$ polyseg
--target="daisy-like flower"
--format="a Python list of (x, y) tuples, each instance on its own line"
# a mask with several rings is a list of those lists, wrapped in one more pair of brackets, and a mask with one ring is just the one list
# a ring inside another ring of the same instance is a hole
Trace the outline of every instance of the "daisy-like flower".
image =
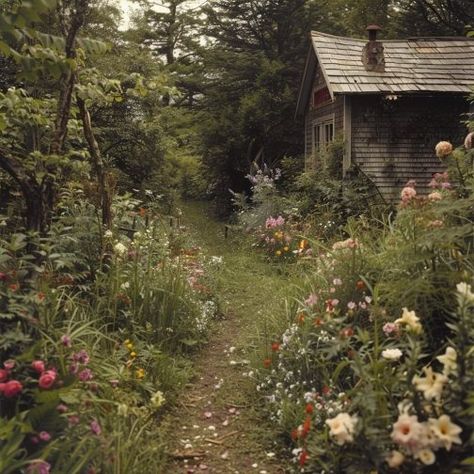
[(443, 374), (447, 376), (451, 374), (456, 372), (457, 368), (457, 354), (454, 348), (450, 347), (447, 347), (444, 355), (437, 356), (437, 360), (443, 364)]
[(453, 423), (448, 415), (443, 415), (436, 419), (431, 418), (428, 420), (431, 429), (434, 434), (441, 443), (446, 450), (450, 451), (452, 444), (460, 444), (462, 443), (461, 439), (459, 435), (462, 431), (461, 427)]
[(409, 312), (407, 308), (403, 308), (402, 317), (395, 320), (395, 324), (400, 325), (406, 327), (408, 331), (418, 334), (422, 332), (422, 327), (419, 319), (416, 315), (415, 311), (410, 311)]
[(399, 360), (403, 354), (401, 350), (397, 348), (393, 349), (386, 349), (381, 353), (382, 357), (388, 360)]
[(340, 413), (334, 418), (326, 420), (326, 424), (330, 427), (330, 433), (337, 445), (343, 445), (348, 442), (352, 442), (356, 424), (358, 419), (355, 415), (352, 416), (347, 413)]
[(440, 399), (444, 385), (448, 380), (446, 375), (434, 372), (431, 367), (424, 367), (423, 370), (425, 374), (425, 377), (413, 376), (412, 382), (415, 386), (417, 391), (423, 392), (425, 399), (429, 401), (433, 399)]

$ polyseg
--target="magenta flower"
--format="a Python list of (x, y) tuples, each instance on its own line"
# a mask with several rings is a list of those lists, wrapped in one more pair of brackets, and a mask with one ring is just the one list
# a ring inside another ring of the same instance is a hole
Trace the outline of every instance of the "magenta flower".
[(79, 368), (79, 364), (75, 363), (72, 363), (69, 367), (69, 373), (73, 375), (76, 375), (78, 372)]
[(84, 365), (86, 365), (89, 363), (90, 359), (90, 358), (87, 352), (83, 349), (77, 353), (73, 355), (73, 360), (76, 362), (78, 362)]
[(93, 420), (90, 424), (90, 428), (92, 433), (98, 436), (99, 435), (100, 435), (102, 430), (101, 429), (100, 424), (95, 420)]
[(308, 297), (304, 302), (306, 306), (314, 306), (318, 301), (318, 297), (315, 293), (311, 293)]
[(78, 378), (79, 376), (80, 381), (85, 382), (91, 380), (92, 380), (93, 376), (92, 371), (89, 369), (85, 369), (80, 372), (79, 373)]
[(11, 370), (15, 367), (16, 363), (14, 360), (10, 359), (3, 363), (5, 369), (7, 370)]
[(72, 340), (70, 336), (65, 334), (61, 337), (61, 341), (64, 346), (69, 348), (70, 347), (72, 346)]
[(51, 440), (51, 435), (47, 432), (45, 431), (41, 431), (39, 434), (39, 439), (43, 441), (47, 442)]

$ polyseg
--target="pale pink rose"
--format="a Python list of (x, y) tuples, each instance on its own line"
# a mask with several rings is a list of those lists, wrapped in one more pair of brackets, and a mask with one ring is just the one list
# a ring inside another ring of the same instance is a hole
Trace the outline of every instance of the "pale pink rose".
[(50, 389), (54, 384), (56, 380), (57, 376), (56, 372), (53, 370), (47, 370), (49, 371), (44, 371), (41, 375), (38, 382), (39, 387), (43, 389)]
[(36, 372), (41, 374), (41, 373), (45, 371), (45, 364), (43, 361), (39, 360), (34, 360), (31, 364), (31, 366)]

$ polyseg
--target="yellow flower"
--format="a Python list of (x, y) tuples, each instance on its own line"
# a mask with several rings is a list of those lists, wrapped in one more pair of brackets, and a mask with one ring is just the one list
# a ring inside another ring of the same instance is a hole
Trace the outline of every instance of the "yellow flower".
[(275, 253), (276, 256), (281, 256), (282, 252), (279, 250), (278, 249)]
[(136, 352), (131, 352), (130, 355), (133, 359), (134, 358), (137, 356)]
[(133, 344), (130, 342), (126, 344), (127, 349), (131, 351), (133, 348)]
[(289, 247), (287, 246), (285, 246), (284, 249), (285, 252), (288, 252), (289, 251)]
[(142, 368), (138, 368), (135, 372), (137, 378), (141, 379), (144, 378), (145, 374), (145, 370)]
[(131, 341), (128, 339), (127, 338), (124, 342), (125, 345), (129, 344)]

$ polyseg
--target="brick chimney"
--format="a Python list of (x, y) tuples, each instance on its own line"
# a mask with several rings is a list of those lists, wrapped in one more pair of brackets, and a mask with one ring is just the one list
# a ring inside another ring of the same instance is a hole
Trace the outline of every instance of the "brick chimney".
[(385, 66), (384, 49), (383, 44), (379, 41), (377, 41), (377, 34), (382, 28), (377, 25), (369, 25), (367, 28), (369, 41), (364, 48), (362, 57), (362, 61), (367, 71), (381, 72), (385, 72)]

